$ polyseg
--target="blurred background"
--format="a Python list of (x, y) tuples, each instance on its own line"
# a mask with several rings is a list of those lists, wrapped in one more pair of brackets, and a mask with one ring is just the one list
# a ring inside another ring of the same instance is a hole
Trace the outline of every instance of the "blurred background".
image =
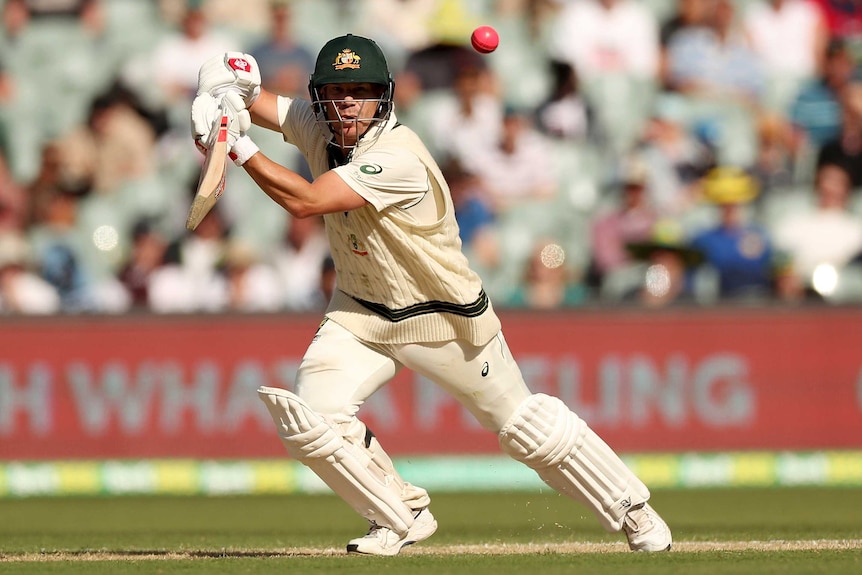
[[(667, 452), (675, 456), (646, 463), (647, 483), (761, 481), (862, 482), (862, 458), (822, 452), (862, 448), (862, 364), (858, 352), (862, 288), (862, 2), (855, 0), (21, 0), (0, 0), (0, 458), (7, 462), (0, 489), (107, 489), (102, 471), (41, 474), (14, 461), (160, 457), (267, 458), (283, 454), (252, 391), (257, 384), (288, 385), (333, 287), (332, 266), (320, 219), (294, 220), (265, 196), (242, 170), (229, 166), (227, 189), (217, 207), (194, 233), (183, 227), (203, 159), (189, 137), (190, 108), (200, 64), (211, 55), (232, 49), (254, 54), (269, 91), (304, 98), (316, 53), (327, 39), (348, 32), (373, 37), (384, 48), (395, 79), (396, 116), (423, 137), (449, 179), (465, 250), (484, 281), (532, 388), (557, 393), (624, 453)], [(393, 454), (490, 454), (497, 445), (427, 382), (406, 374), (367, 407), (369, 419), (391, 442)], [(251, 135), (268, 156), (308, 176), (303, 158), (277, 134), (254, 127)], [(494, 53), (480, 56), (469, 47), (470, 32), (481, 23), (496, 27), (502, 42)], [(279, 485), (280, 468), (263, 467), (230, 474), (227, 484)], [(764, 455), (686, 466), (685, 452), (762, 450)], [(816, 450), (799, 465), (774, 455), (775, 451)], [(118, 486), (142, 475), (121, 470)]]

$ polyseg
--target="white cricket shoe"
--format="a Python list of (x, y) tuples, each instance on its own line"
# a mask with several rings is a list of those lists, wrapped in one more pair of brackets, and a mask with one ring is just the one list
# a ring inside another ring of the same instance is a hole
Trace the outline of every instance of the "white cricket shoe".
[(630, 549), (634, 551), (657, 552), (670, 550), (672, 543), (671, 531), (666, 523), (648, 503), (645, 502), (632, 508), (627, 514), (624, 520), (623, 529), (627, 537)]
[(393, 556), (398, 554), (403, 547), (427, 539), (437, 530), (437, 523), (430, 511), (425, 508), (417, 511), (414, 517), (414, 521), (408, 532), (403, 538), (388, 528), (380, 526), (373, 522), (368, 532), (365, 536), (351, 540), (347, 546), (347, 552), (383, 556)]

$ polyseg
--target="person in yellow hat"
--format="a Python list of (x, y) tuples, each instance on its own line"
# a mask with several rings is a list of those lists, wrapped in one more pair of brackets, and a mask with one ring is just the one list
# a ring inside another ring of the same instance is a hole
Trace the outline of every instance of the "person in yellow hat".
[(729, 166), (719, 166), (711, 170), (702, 180), (704, 198), (715, 205), (720, 211), (719, 224), (692, 237), (691, 246), (703, 254), (707, 264), (711, 265), (718, 274), (719, 296), (723, 298), (758, 297), (768, 296), (772, 289), (772, 270), (773, 248), (767, 232), (757, 224), (746, 220), (745, 206), (757, 197), (759, 190), (753, 177), (740, 168)]

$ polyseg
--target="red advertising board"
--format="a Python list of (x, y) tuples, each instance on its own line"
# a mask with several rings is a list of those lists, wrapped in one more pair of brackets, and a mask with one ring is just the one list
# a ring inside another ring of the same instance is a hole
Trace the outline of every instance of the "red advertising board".
[[(531, 389), (558, 395), (620, 452), (708, 450), (862, 448), (862, 309), (819, 308), (786, 310), (742, 309), (686, 310), (657, 312), (575, 311), (551, 314), (503, 313), (504, 333)], [(318, 317), (276, 315), (181, 317), (136, 316), (7, 319), (0, 322), (0, 460), (172, 457), (217, 458), (277, 457), (285, 455), (266, 410), (254, 391), (260, 385), (291, 387), (298, 363), (319, 322)], [(461, 407), (430, 382), (406, 370), (364, 406), (360, 414), (393, 455), (497, 452), (496, 437), (481, 429)]]

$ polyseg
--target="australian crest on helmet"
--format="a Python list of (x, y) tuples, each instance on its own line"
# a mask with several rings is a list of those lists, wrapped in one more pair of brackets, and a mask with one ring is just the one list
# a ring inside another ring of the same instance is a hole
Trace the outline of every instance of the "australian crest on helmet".
[(350, 48), (345, 48), (337, 54), (333, 65), (336, 70), (351, 69), (356, 69), (360, 68), (361, 56), (356, 53)]

